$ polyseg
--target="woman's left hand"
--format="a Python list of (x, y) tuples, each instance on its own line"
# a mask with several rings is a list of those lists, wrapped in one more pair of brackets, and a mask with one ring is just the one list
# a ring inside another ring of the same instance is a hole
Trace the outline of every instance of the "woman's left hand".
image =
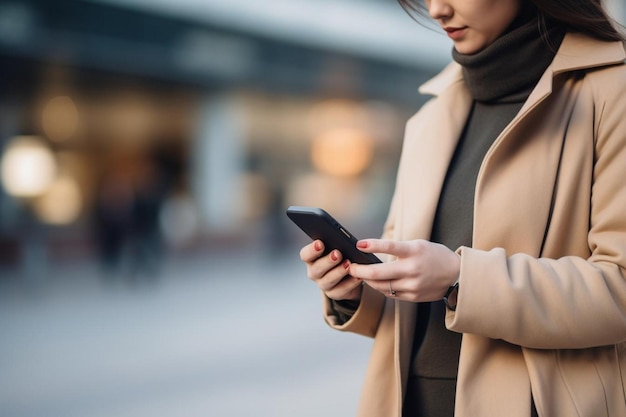
[(419, 302), (435, 301), (442, 299), (448, 288), (456, 282), (460, 273), (460, 256), (443, 245), (424, 240), (402, 241), (396, 241), (380, 239), (367, 239), (357, 242), (357, 249), (369, 253), (382, 253), (394, 256), (396, 260), (391, 262), (367, 265), (361, 264), (350, 264), (349, 275), (362, 279), (371, 287), (386, 295), (406, 301)]

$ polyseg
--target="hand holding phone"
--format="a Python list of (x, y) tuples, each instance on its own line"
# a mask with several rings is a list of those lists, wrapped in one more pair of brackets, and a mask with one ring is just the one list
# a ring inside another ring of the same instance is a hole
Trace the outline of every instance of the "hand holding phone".
[(358, 240), (344, 227), (328, 213), (324, 210), (316, 207), (296, 206), (290, 206), (287, 210), (288, 217), (306, 233), (313, 240), (321, 240), (325, 246), (325, 254), (329, 253), (331, 250), (336, 249), (340, 251), (345, 259), (347, 259), (354, 263), (364, 264), (381, 263), (381, 260), (373, 254), (363, 252), (357, 249), (356, 244)]

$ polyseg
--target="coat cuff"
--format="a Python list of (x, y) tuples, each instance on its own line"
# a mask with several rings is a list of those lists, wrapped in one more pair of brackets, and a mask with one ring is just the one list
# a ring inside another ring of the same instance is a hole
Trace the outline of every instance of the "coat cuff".
[(333, 301), (322, 293), (324, 320), (333, 328), (339, 330), (357, 333), (365, 336), (374, 337), (385, 302), (385, 296), (367, 285), (364, 285), (359, 305), (353, 315), (346, 320), (343, 314), (335, 309)]

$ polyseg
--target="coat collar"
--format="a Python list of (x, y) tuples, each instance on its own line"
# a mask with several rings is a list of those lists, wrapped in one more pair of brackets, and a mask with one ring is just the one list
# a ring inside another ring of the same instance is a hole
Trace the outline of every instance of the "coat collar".
[[(551, 90), (553, 76), (560, 73), (617, 64), (623, 62), (626, 58), (626, 54), (623, 42), (612, 42), (608, 43), (575, 33), (567, 33), (553, 61), (546, 74), (538, 84), (536, 90), (543, 95)], [(461, 65), (453, 61), (439, 74), (419, 87), (419, 93), (437, 96), (450, 87), (457, 83), (464, 83)]]
[(626, 58), (626, 54), (623, 42), (604, 42), (579, 34), (569, 33), (565, 38), (554, 60), (552, 67), (554, 74), (565, 72), (617, 64), (623, 62)]

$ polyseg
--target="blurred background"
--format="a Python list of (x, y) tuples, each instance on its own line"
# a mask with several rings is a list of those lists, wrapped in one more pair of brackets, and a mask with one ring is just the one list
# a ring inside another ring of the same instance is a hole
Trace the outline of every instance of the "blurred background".
[[(307, 239), (283, 214), (288, 205), (323, 206), (360, 238), (380, 235), (392, 191), (405, 121), (423, 104), (416, 88), (451, 60), (448, 38), (411, 20), (394, 0), (0, 0), (0, 415), (5, 416), (337, 416), (354, 415), (370, 340), (330, 331), (321, 320), (319, 291), (307, 280), (297, 252)], [(623, 23), (626, 16), (623, 0), (611, 0), (612, 14)]]

